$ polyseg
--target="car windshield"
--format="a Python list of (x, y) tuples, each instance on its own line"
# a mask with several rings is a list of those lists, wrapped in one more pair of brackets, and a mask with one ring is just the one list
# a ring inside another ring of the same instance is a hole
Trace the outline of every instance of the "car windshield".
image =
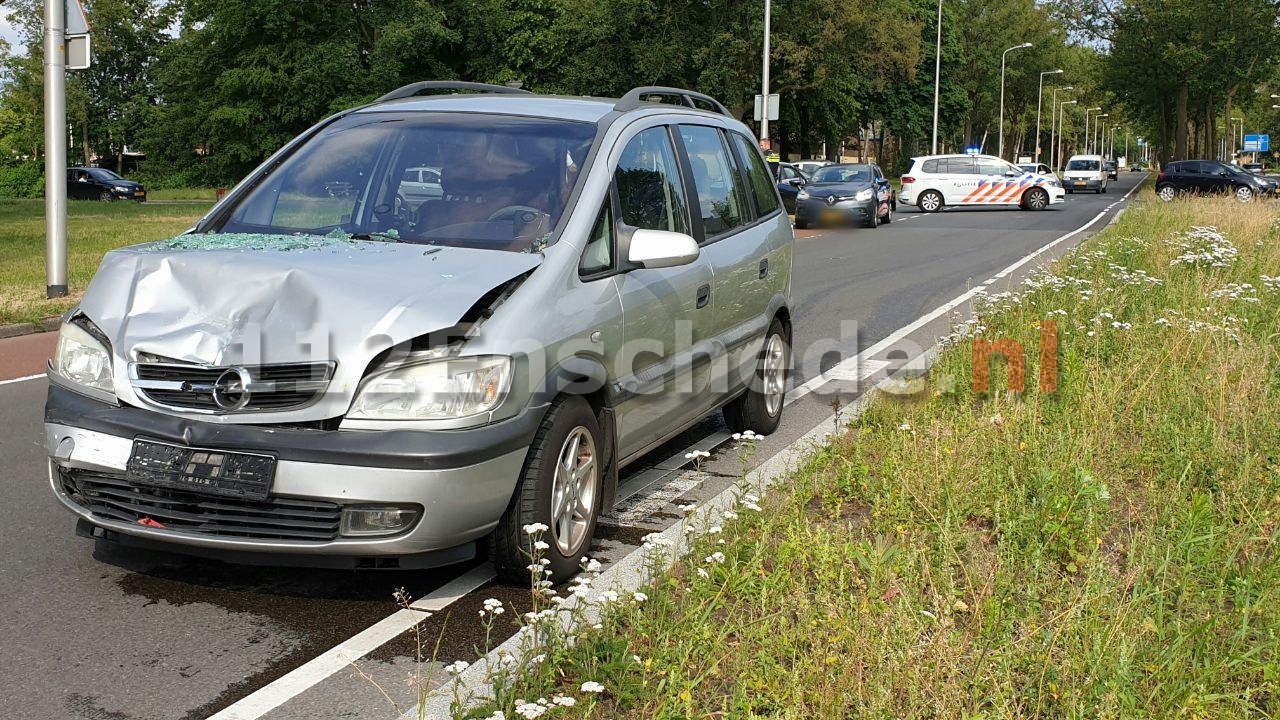
[(94, 176), (101, 180), (115, 181), (116, 180), (123, 180), (124, 178), (117, 174), (109, 170), (103, 169), (95, 169), (91, 172)]
[(1099, 161), (1095, 160), (1073, 159), (1068, 162), (1065, 170), (1085, 171), (1097, 171), (1099, 168)]
[(813, 176), (813, 183), (834, 183), (867, 182), (871, 181), (871, 169), (867, 166), (827, 166), (817, 170)]
[(536, 252), (549, 244), (575, 187), (596, 132), (593, 124), (550, 119), (455, 113), (356, 113), (342, 118), (306, 141), (253, 187), (212, 231), (230, 233), (341, 235), (425, 244)]

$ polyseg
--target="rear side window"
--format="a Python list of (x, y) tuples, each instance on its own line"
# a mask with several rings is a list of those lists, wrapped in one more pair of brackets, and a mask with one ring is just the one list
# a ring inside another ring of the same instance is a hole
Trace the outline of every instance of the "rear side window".
[(971, 158), (948, 158), (940, 162), (945, 163), (945, 172), (949, 174), (973, 174), (977, 173), (974, 162)]
[(925, 161), (922, 165), (921, 172), (936, 174), (940, 172), (940, 161), (936, 159)]
[[(692, 177), (705, 234), (708, 238), (727, 232), (746, 223), (745, 200), (737, 182), (737, 176), (717, 129), (705, 126), (681, 125), (679, 128), (692, 170)], [(794, 169), (783, 167), (784, 178), (796, 176)]]
[(750, 192), (755, 201), (758, 215), (763, 216), (778, 210), (779, 204), (776, 187), (765, 163), (754, 143), (747, 141), (745, 137), (737, 133), (729, 133), (732, 140), (737, 147), (738, 156), (742, 158), (747, 165), (747, 173), (750, 184)]
[(624, 150), (615, 173), (615, 177), (624, 223), (637, 228), (670, 231), (690, 234), (688, 209), (672, 143), (665, 126), (643, 130), (630, 141)]

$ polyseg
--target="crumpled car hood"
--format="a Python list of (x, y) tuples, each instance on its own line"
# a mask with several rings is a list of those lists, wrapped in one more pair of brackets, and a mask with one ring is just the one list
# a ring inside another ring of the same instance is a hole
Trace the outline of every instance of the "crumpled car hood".
[(223, 234), (182, 236), (170, 240), (108, 252), (79, 306), (112, 343), (116, 392), (124, 399), (132, 396), (126, 365), (145, 353), (180, 361), (215, 366), (330, 361), (338, 363), (325, 401), (344, 401), (320, 410), (321, 417), (344, 413), (368, 363), (383, 350), (425, 334), (453, 326), (485, 293), (540, 265), (540, 254), (352, 240), (334, 237)]

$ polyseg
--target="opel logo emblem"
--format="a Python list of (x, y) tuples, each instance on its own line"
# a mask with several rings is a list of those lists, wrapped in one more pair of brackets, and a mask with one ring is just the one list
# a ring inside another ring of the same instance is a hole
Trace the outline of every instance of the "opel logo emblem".
[(224, 371), (216, 380), (212, 389), (212, 398), (219, 409), (229, 412), (241, 410), (247, 405), (250, 399), (249, 387), (251, 382), (251, 377), (247, 369), (240, 367), (232, 367)]
[(829, 195), (826, 199), (826, 203), (832, 207), (836, 202), (836, 197), (833, 195)]

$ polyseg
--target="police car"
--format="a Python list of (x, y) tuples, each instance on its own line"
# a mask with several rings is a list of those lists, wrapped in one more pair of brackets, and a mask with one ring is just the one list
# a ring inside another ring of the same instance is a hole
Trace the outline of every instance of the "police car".
[(1054, 178), (1028, 172), (995, 156), (965, 154), (914, 157), (910, 171), (901, 178), (901, 189), (897, 200), (908, 205), (915, 205), (925, 212), (936, 212), (949, 205), (962, 206), (985, 206), (1016, 205), (1027, 210), (1040, 210), (1065, 201), (1065, 192), (1060, 182)]

